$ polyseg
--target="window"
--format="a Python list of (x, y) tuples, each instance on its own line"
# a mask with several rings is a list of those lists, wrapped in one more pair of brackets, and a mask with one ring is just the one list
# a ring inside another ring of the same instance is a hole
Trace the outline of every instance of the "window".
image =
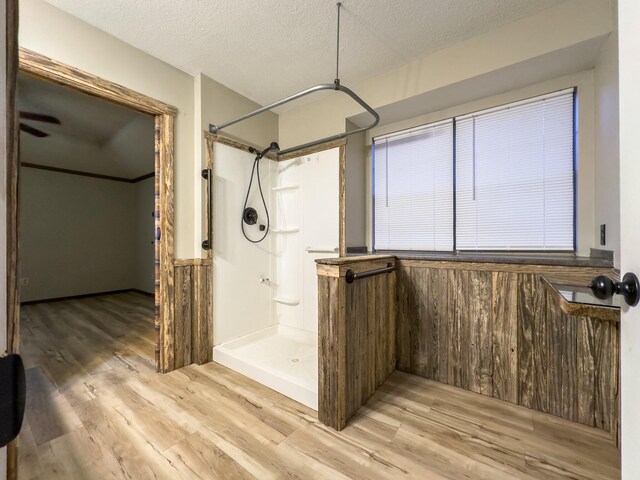
[(390, 250), (452, 250), (453, 243), (453, 119), (376, 139), (375, 138), (373, 160), (374, 176), (375, 248)]
[(574, 120), (574, 88), (416, 128), (375, 138), (373, 144), (374, 246), (376, 250), (575, 251)]

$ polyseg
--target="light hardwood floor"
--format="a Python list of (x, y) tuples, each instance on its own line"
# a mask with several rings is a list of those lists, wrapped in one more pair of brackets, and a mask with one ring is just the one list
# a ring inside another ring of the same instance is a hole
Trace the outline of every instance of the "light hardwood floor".
[(319, 424), (314, 411), (215, 363), (189, 367), (164, 375), (154, 373), (152, 299), (132, 293), (92, 298), (31, 305), (22, 307), (22, 350), (28, 370), (28, 402), (26, 420), (20, 438), (20, 479), (249, 479), (522, 479), (619, 479), (619, 453), (606, 433), (527, 409), (400, 372), (394, 373), (340, 434)]

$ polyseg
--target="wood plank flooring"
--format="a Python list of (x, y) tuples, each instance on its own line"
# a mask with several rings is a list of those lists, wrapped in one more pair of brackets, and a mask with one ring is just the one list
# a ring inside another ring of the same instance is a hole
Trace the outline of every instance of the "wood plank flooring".
[(25, 424), (20, 437), (19, 479), (296, 479), (620, 479), (619, 453), (606, 432), (398, 371), (389, 378), (341, 433), (320, 425), (315, 412), (216, 363), (187, 367), (164, 375), (155, 373), (153, 358), (153, 300), (133, 293), (109, 296), (32, 305), (22, 307), (22, 351), (28, 370), (28, 404)]

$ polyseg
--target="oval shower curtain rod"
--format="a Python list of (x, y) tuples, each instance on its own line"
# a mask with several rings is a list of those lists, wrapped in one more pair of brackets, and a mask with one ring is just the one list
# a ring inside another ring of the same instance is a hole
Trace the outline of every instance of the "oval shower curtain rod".
[(351, 135), (365, 131), (374, 127), (380, 122), (380, 116), (376, 111), (350, 89), (345, 86), (341, 85), (338, 75), (339, 55), (340, 11), (341, 7), (341, 3), (338, 3), (337, 43), (336, 64), (336, 78), (333, 84), (320, 84), (302, 91), (242, 116), (234, 120), (218, 125), (209, 124), (209, 132), (216, 135), (220, 130), (248, 119), (267, 111), (295, 100), (315, 92), (326, 90), (335, 90), (343, 92), (347, 94), (373, 116), (373, 122), (366, 126), (348, 132), (344, 132), (292, 147), (279, 151), (277, 155), (283, 155), (294, 151), (347, 137)]
[(370, 113), (374, 118), (372, 123), (364, 127), (347, 132), (340, 133), (307, 143), (285, 149), (278, 152), (278, 155), (283, 155), (301, 149), (321, 144), (327, 142), (343, 138), (353, 134), (365, 131), (374, 127), (379, 123), (380, 117), (378, 113), (356, 94), (346, 86), (338, 84), (320, 84), (300, 92), (231, 121), (218, 125), (209, 124), (209, 132), (213, 134), (219, 133), (222, 129), (238, 123), (269, 110), (315, 92), (326, 90), (338, 90), (347, 94)]

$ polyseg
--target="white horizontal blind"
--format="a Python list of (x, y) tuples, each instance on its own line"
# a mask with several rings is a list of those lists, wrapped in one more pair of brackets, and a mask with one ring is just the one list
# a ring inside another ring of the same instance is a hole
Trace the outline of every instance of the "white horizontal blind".
[(574, 251), (574, 93), (572, 89), (531, 100), (493, 109), (456, 119), (456, 249), (461, 250), (513, 250)]
[(373, 143), (374, 231), (374, 248), (378, 250), (452, 250), (453, 246), (453, 119), (400, 133), (375, 138)]

